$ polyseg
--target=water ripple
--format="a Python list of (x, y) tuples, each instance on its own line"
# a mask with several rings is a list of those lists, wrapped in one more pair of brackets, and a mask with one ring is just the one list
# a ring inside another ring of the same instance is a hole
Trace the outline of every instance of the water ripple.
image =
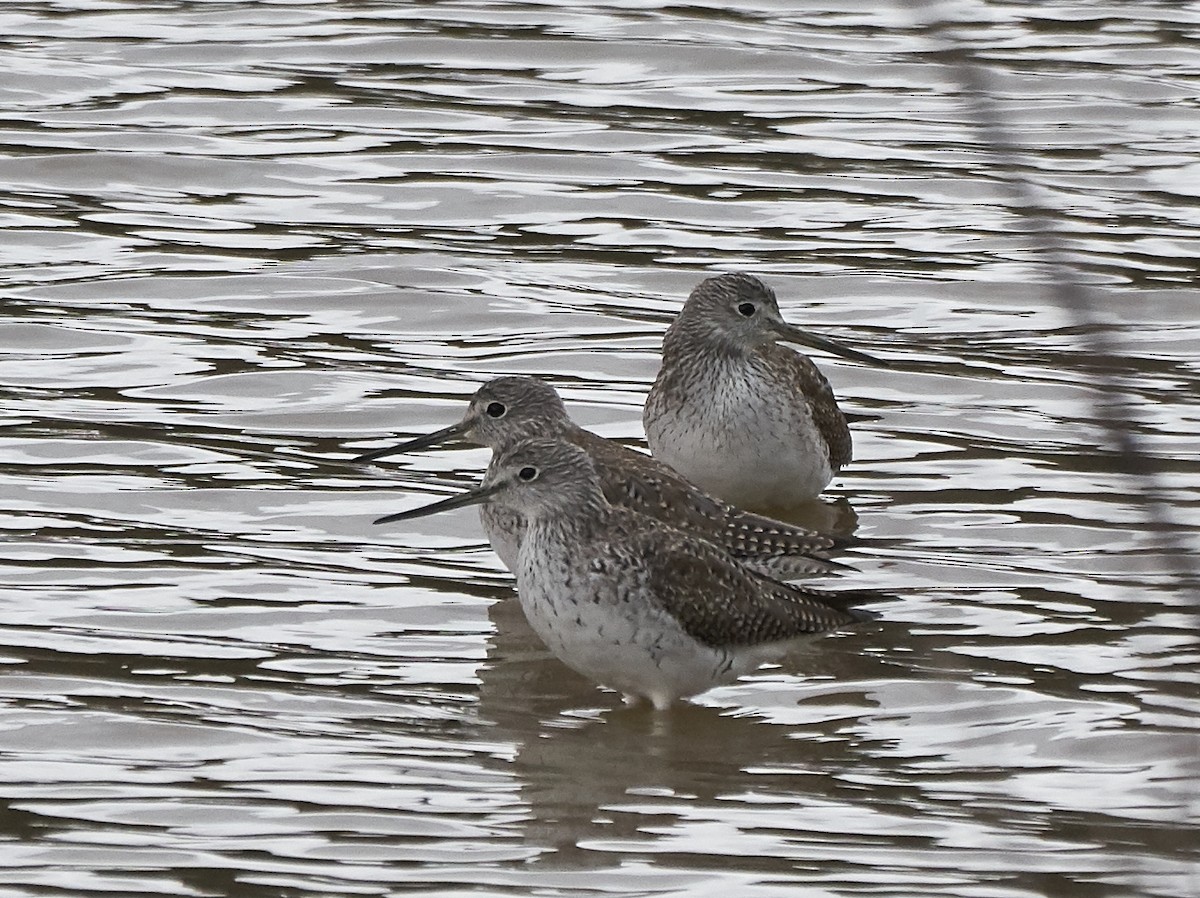
[[(1142, 441), (1164, 461), (1166, 496), (1191, 536), (1200, 522), (1195, 263), (1198, 250), (1194, 11), (1174, 3), (970, 4), (955, 29), (980, 55), (1077, 266), (1122, 334), (1124, 358), (1094, 358), (1051, 302), (1024, 221), (1001, 205), (1005, 185), (966, 120), (957, 86), (902, 5), (640, 4), (618, 9), (578, 3), (63, 3), (12, 3), (0, 12), (4, 136), (0, 149), (0, 266), (6, 282), (1, 360), (0, 759), (6, 894), (427, 894), (898, 895), (1190, 894), (1196, 891), (1200, 724), (1193, 602), (1106, 443), (1096, 408), (1115, 401), (1139, 411)], [(363, 447), (449, 425), (480, 382), (500, 373), (538, 373), (560, 388), (579, 422), (636, 447), (662, 332), (695, 282), (714, 269), (749, 269), (769, 279), (790, 319), (895, 362), (887, 373), (819, 358), (855, 424), (856, 462), (838, 477), (811, 523), (854, 534), (851, 583), (895, 592), (876, 625), (814, 642), (803, 655), (663, 716), (630, 713), (555, 662), (528, 628), (470, 510), (385, 529), (370, 520), (477, 482), (488, 453), (454, 446), (366, 468), (348, 463)]]

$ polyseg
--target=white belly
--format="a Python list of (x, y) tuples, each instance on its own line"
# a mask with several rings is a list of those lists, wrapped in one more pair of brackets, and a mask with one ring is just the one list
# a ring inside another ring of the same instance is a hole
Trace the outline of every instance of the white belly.
[(786, 509), (815, 498), (832, 479), (833, 474), (823, 442), (816, 437), (815, 429), (809, 428), (783, 433), (760, 433), (748, 428), (730, 433), (712, 433), (698, 428), (685, 438), (666, 445), (651, 444), (652, 452), (702, 489), (738, 507), (755, 511)]
[(698, 643), (680, 628), (675, 620), (636, 592), (637, 586), (630, 578), (615, 576), (610, 568), (603, 574), (591, 572), (585, 560), (576, 565), (528, 557), (524, 548), (517, 577), (519, 598), (531, 627), (563, 663), (595, 682), (623, 693), (628, 698), (645, 698), (661, 709), (675, 701), (733, 681), (761, 663), (756, 656), (716, 649)]
[(651, 452), (701, 488), (737, 506), (756, 511), (779, 511), (815, 498), (834, 475), (826, 446), (806, 404), (788, 402), (733, 378), (720, 394), (704, 396), (705, 402), (656, 403), (645, 427)]

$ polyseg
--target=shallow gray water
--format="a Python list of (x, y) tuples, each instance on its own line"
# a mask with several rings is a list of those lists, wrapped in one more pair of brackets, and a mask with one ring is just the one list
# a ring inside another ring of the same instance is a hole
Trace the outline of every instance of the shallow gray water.
[[(1144, 445), (1165, 460), (1165, 495), (1195, 546), (1200, 500), (1200, 135), (1200, 8), (1179, 2), (977, 3), (959, 7), (1037, 181), (1057, 208), (1076, 263), (1121, 331), (1127, 362), (1091, 358), (1073, 321), (1054, 306), (986, 148), (965, 122), (956, 87), (900, 3), (666, 3), (76, 2), (0, 6), (0, 202), (3, 580), (0, 584), (0, 893), (6, 895), (707, 895), (1186, 896), (1200, 893), (1200, 700), (1193, 600), (1097, 427), (1097, 402), (1134, 405)], [(528, 630), (470, 509), (384, 530), (369, 521), (476, 482), (488, 453), (453, 447), (363, 469), (346, 461), (363, 448), (451, 423), (478, 382), (497, 373), (539, 373), (561, 388), (580, 422), (635, 445), (661, 333), (691, 287), (714, 268), (764, 275), (793, 320), (899, 362), (891, 372), (820, 358), (848, 410), (876, 417), (856, 426), (857, 462), (837, 479), (813, 521), (859, 538), (846, 584), (894, 591), (878, 625), (816, 641), (805, 657), (663, 715), (626, 710), (551, 659)], [(1092, 386), (1097, 370), (1113, 371), (1118, 388)]]

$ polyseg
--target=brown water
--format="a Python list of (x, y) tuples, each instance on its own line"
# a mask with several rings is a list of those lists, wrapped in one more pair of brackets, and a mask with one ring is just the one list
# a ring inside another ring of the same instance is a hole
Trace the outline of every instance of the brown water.
[[(1200, 135), (1200, 8), (1179, 2), (978, 3), (961, 7), (1028, 160), (1129, 358), (1116, 366), (1082, 351), (1078, 328), (1053, 305), (984, 146), (965, 123), (956, 87), (899, 3), (296, 2), (63, 2), (0, 6), (0, 202), (3, 580), (0, 584), (0, 894), (7, 895), (215, 895), (1044, 896), (1190, 896), (1200, 893), (1200, 681), (1193, 601), (1097, 427), (1098, 402), (1134, 405), (1143, 443), (1166, 461), (1165, 497), (1195, 536), (1200, 502)], [(900, 363), (890, 373), (821, 358), (847, 410), (878, 417), (855, 426), (858, 461), (833, 483), (824, 517), (860, 538), (847, 584), (891, 590), (880, 625), (817, 641), (805, 657), (663, 715), (627, 710), (550, 659), (525, 626), (471, 510), (382, 529), (369, 521), (476, 481), (488, 454), (454, 447), (363, 469), (346, 461), (363, 448), (451, 423), (478, 382), (497, 373), (543, 374), (561, 388), (580, 422), (635, 444), (661, 333), (691, 287), (712, 270), (738, 268), (765, 276), (793, 320)], [(1099, 367), (1116, 368), (1117, 389), (1090, 385)]]

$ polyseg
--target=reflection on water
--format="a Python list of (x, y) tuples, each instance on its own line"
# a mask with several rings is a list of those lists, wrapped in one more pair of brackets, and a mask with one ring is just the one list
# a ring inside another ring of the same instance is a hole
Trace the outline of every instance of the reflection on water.
[[(1140, 410), (1144, 443), (1164, 458), (1176, 516), (1194, 530), (1199, 502), (1195, 264), (1199, 235), (1192, 11), (1174, 3), (972, 5), (964, 31), (986, 61), (1084, 274), (1126, 334), (1118, 397), (1091, 386), (1078, 333), (1037, 287), (1032, 252), (947, 79), (901, 6), (570, 4), (46, 3), (0, 9), (7, 125), (0, 162), (0, 261), (7, 279), (0, 331), (0, 517), (6, 534), (0, 600), (0, 892), (16, 895), (738, 894), (1167, 895), (1197, 893), (1200, 750), (1194, 608), (1104, 444), (1094, 408), (1121, 399)], [(662, 331), (692, 286), (714, 268), (747, 268), (769, 279), (791, 320), (901, 363), (890, 372), (819, 358), (856, 424), (857, 461), (836, 480), (815, 521), (854, 536), (849, 583), (897, 592), (877, 625), (815, 641), (805, 655), (663, 716), (628, 709), (555, 663), (529, 630), (470, 509), (382, 531), (370, 520), (477, 480), (488, 453), (447, 447), (365, 470), (347, 459), (380, 437), (419, 434), (457, 419), (477, 383), (501, 372), (548, 376), (585, 426), (634, 445)]]

